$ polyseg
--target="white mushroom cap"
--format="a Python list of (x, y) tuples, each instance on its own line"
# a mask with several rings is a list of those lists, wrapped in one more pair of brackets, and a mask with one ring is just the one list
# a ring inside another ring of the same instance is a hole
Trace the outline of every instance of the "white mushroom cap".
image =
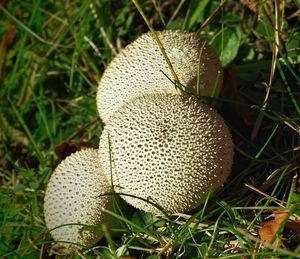
[[(76, 225), (60, 226), (67, 224), (82, 224), (97, 227), (99, 228), (101, 224), (108, 224), (113, 220), (101, 210), (103, 209), (111, 209), (111, 196), (103, 196), (99, 197), (99, 195), (111, 192), (111, 185), (106, 179), (100, 170), (98, 152), (94, 149), (85, 149), (72, 154), (62, 161), (54, 171), (47, 185), (44, 202), (44, 211), (46, 224), (51, 234), (55, 241), (61, 241), (56, 246), (79, 249), (85, 247), (89, 247), (99, 240), (101, 236), (100, 231), (93, 231), (93, 229), (88, 230), (81, 225)], [(65, 242), (71, 242), (77, 244), (63, 243)]]
[[(164, 74), (165, 73), (170, 79), (174, 79), (165, 59), (162, 54), (157, 43), (149, 32), (139, 37), (132, 43), (127, 46), (122, 52), (117, 55), (106, 69), (99, 83), (97, 94), (97, 103), (98, 111), (102, 120), (106, 123), (111, 115), (126, 102), (131, 99), (150, 92), (158, 92), (177, 93), (175, 86)], [(181, 31), (173, 31), (168, 30), (157, 33), (165, 49), (166, 53), (172, 64), (181, 84), (196, 92), (198, 72), (200, 63), (200, 92), (202, 96), (211, 96), (217, 79), (219, 83), (219, 91), (222, 83), (223, 75), (221, 65), (219, 60), (212, 48), (194, 34)]]
[[(104, 130), (100, 139), (99, 155), (102, 169), (108, 180), (112, 178), (116, 193), (124, 193), (152, 201), (170, 213), (176, 213), (190, 210), (196, 207), (203, 201), (210, 190), (214, 191), (221, 187), (230, 173), (233, 161), (234, 150), (230, 132), (221, 116), (211, 108), (191, 97), (169, 94), (152, 94), (133, 99), (116, 112), (110, 119)], [(122, 198), (135, 207), (153, 213), (160, 213), (154, 206), (140, 199), (123, 195)]]

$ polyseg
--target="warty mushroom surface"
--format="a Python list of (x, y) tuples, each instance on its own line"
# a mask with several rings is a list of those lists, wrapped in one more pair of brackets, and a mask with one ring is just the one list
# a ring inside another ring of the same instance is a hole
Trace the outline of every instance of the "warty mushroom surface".
[[(181, 93), (170, 79), (173, 79), (172, 74), (163, 55), (157, 43), (153, 38), (150, 32), (148, 32), (139, 37), (133, 42), (125, 47), (112, 61), (106, 69), (99, 83), (97, 93), (97, 107), (100, 116), (105, 123), (109, 120), (110, 116), (124, 104), (129, 100), (148, 93)], [(218, 90), (216, 96), (220, 91), (223, 78), (223, 74), (220, 62), (213, 49), (205, 42), (201, 40), (195, 34), (177, 30), (177, 31), (166, 30), (156, 32), (163, 45), (167, 55), (171, 62), (181, 84), (185, 86), (187, 90), (197, 92), (197, 79), (199, 79), (200, 85), (199, 91), (202, 96), (212, 96), (215, 86)]]
[[(113, 115), (105, 127), (100, 139), (99, 150), (100, 163), (105, 176), (113, 183), (116, 193), (123, 193), (147, 199), (155, 203), (170, 213), (184, 212), (195, 208), (203, 201), (210, 190), (214, 191), (222, 187), (231, 171), (234, 151), (230, 132), (223, 119), (216, 111), (193, 97), (161, 93), (142, 96), (128, 102)], [(121, 197), (136, 208), (153, 213), (160, 213), (159, 209), (140, 199), (123, 195)]]
[[(110, 210), (112, 206), (110, 196), (99, 196), (111, 191), (111, 186), (100, 170), (98, 150), (89, 148), (73, 153), (60, 163), (54, 171), (47, 185), (44, 201), (44, 212), (46, 224), (53, 238), (56, 242), (56, 248), (63, 247), (75, 249), (79, 249), (91, 246), (101, 238), (101, 231), (100, 224), (111, 225), (115, 220), (102, 211), (105, 209)], [(92, 226), (89, 228), (84, 225)]]

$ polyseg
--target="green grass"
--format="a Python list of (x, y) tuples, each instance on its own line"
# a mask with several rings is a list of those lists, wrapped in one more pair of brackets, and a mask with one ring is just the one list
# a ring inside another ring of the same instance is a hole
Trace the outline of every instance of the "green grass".
[[(270, 209), (286, 208), (295, 217), (300, 217), (300, 195), (299, 178), (294, 178), (299, 173), (300, 155), (300, 30), (299, 1), (287, 0), (280, 5), (278, 16), (276, 18), (274, 1), (269, 1), (264, 8), (263, 1), (258, 1), (254, 12), (238, 1), (229, 0), (213, 19), (208, 19), (221, 1), (155, 1), (140, 1), (141, 7), (154, 29), (182, 29), (199, 32), (200, 36), (213, 46), (220, 57), (225, 70), (225, 79), (222, 96), (212, 102), (225, 119), (231, 129), (236, 148), (235, 162), (232, 174), (224, 188), (217, 194), (208, 198), (202, 207), (190, 213), (166, 217), (158, 217), (132, 209), (125, 213), (120, 212), (115, 215), (123, 224), (118, 237), (111, 237), (108, 230), (104, 239), (89, 250), (74, 254), (72, 258), (114, 258), (122, 256), (134, 258), (300, 258), (299, 235), (282, 227), (279, 234), (283, 236), (283, 245), (279, 248), (262, 245), (258, 235), (259, 226), (269, 219)], [(89, 1), (35, 1), (6, 1), (6, 5), (0, 8), (0, 223), (0, 258), (59, 258), (58, 254), (51, 255), (51, 238), (45, 227), (43, 215), (43, 199), (45, 187), (53, 169), (58, 161), (54, 148), (64, 141), (83, 140), (96, 147), (103, 127), (96, 110), (95, 97), (97, 83), (106, 67), (119, 49), (149, 29), (132, 1), (93, 0)], [(274, 24), (278, 20), (278, 36)], [(199, 29), (206, 20), (206, 27)], [(278, 55), (272, 56), (278, 48)], [(262, 104), (266, 98), (266, 107)], [(269, 85), (271, 90), (266, 94)], [(272, 76), (272, 66), (275, 72)]]

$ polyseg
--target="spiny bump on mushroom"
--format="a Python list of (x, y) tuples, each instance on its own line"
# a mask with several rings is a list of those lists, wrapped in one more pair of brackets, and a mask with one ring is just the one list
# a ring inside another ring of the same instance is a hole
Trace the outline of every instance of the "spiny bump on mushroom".
[[(99, 149), (100, 163), (104, 173), (110, 180), (112, 176), (115, 192), (130, 194), (154, 202), (168, 212), (173, 213), (183, 212), (193, 209), (199, 205), (209, 192), (219, 189), (224, 183), (230, 173), (233, 161), (233, 144), (230, 132), (223, 119), (216, 111), (192, 97), (169, 94), (149, 94), (134, 99), (127, 103), (112, 116), (106, 126), (100, 139)], [(158, 209), (146, 202), (136, 198), (122, 195), (122, 198), (135, 207), (148, 212), (159, 213)]]
[[(60, 163), (54, 171), (47, 185), (44, 201), (44, 212), (46, 224), (53, 238), (57, 242), (55, 246), (58, 248), (63, 247), (74, 249), (74, 250), (92, 246), (95, 243), (101, 238), (101, 230), (95, 231), (102, 224), (111, 225), (115, 220), (102, 211), (105, 209), (110, 210), (112, 207), (110, 196), (101, 196), (99, 195), (111, 192), (111, 186), (104, 175), (101, 173), (98, 154), (97, 150), (89, 148), (73, 153)], [(90, 229), (84, 228), (84, 225), (93, 226)], [(66, 224), (75, 224), (69, 225), (63, 226)]]
[[(97, 107), (101, 118), (106, 123), (111, 115), (126, 102), (131, 99), (150, 92), (157, 93), (161, 92), (172, 93), (178, 93), (173, 83), (168, 79), (173, 79), (172, 74), (163, 55), (157, 43), (153, 38), (150, 32), (144, 34), (128, 45), (115, 57), (106, 69), (99, 83), (97, 93)], [(220, 62), (217, 56), (213, 50), (208, 44), (201, 40), (193, 33), (189, 33), (182, 31), (176, 31), (166, 30), (157, 33), (165, 49), (166, 53), (172, 64), (181, 84), (196, 92), (198, 75), (200, 79), (200, 94), (203, 96), (211, 96), (216, 84), (218, 87), (217, 96), (220, 91), (223, 78), (223, 74)]]

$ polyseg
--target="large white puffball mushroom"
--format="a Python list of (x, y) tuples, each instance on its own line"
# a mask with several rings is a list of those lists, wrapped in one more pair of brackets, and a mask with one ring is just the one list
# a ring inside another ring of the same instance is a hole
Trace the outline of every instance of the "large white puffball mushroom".
[[(46, 189), (44, 204), (44, 208), (45, 222), (54, 240), (58, 242), (55, 247), (62, 247), (78, 249), (91, 246), (101, 238), (101, 224), (109, 224), (114, 220), (102, 211), (104, 209), (111, 210), (111, 196), (99, 196), (106, 193), (111, 192), (111, 185), (100, 171), (98, 152), (94, 149), (84, 149), (69, 156), (59, 164), (52, 174)], [(90, 228), (84, 227), (83, 225), (93, 226)], [(66, 224), (76, 224), (74, 225), (64, 225)]]
[[(131, 99), (147, 93), (154, 92), (178, 93), (172, 81), (173, 77), (165, 59), (157, 43), (153, 38), (150, 32), (144, 34), (123, 49), (112, 61), (106, 69), (99, 83), (97, 94), (97, 107), (101, 118), (106, 123), (111, 115), (126, 102)], [(197, 84), (197, 77), (200, 81), (200, 94), (203, 96), (211, 96), (217, 80), (219, 93), (221, 87), (223, 76), (221, 65), (219, 60), (212, 48), (193, 33), (189, 33), (182, 31), (176, 31), (166, 30), (157, 33), (167, 55), (171, 62), (180, 82), (190, 90), (196, 92)]]
[[(215, 191), (221, 187), (230, 173), (233, 161), (234, 148), (230, 132), (221, 116), (211, 108), (192, 97), (169, 94), (151, 94), (132, 100), (115, 112), (107, 124), (100, 139), (99, 153), (101, 166), (105, 175), (112, 180), (116, 192), (136, 196), (153, 202), (169, 213), (177, 213), (191, 210), (198, 206), (206, 197), (210, 190)], [(121, 197), (136, 208), (153, 213), (160, 213), (156, 207), (140, 199), (123, 195)]]

